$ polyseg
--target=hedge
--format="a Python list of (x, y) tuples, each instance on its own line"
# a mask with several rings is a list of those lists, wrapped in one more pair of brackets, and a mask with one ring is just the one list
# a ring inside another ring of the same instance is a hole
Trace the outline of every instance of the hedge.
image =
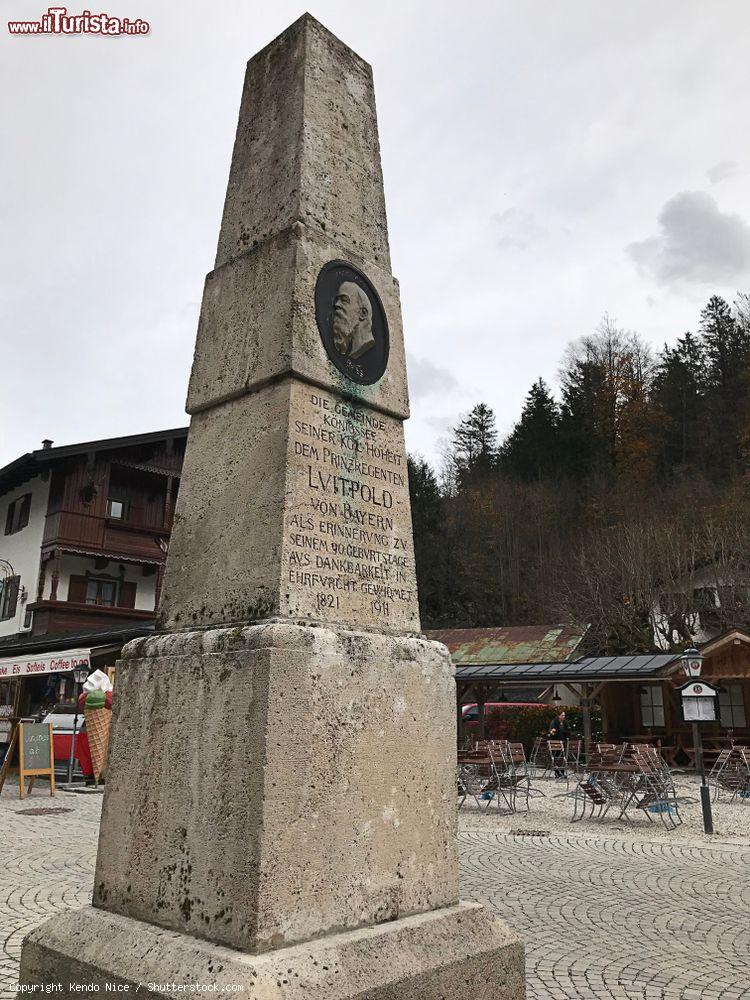
[[(552, 721), (560, 711), (565, 710), (567, 724), (573, 736), (582, 738), (583, 734), (582, 710), (577, 706), (558, 707), (549, 705), (529, 706), (523, 705), (515, 706), (511, 703), (506, 706), (488, 708), (485, 723), (485, 738), (504, 739), (523, 743), (527, 753), (531, 751), (536, 736), (547, 736)], [(590, 710), (592, 737), (594, 741), (601, 740), (601, 713), (598, 706), (592, 706)], [(464, 731), (476, 740), (479, 730), (478, 723), (464, 724)]]

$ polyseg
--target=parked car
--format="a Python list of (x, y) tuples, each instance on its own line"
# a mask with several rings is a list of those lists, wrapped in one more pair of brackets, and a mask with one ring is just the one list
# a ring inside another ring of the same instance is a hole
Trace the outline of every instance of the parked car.
[[(76, 705), (62, 703), (57, 705), (40, 720), (45, 724), (53, 724), (53, 735), (64, 734), (72, 734), (76, 710)], [(85, 731), (83, 714), (79, 710), (76, 728), (77, 732)]]

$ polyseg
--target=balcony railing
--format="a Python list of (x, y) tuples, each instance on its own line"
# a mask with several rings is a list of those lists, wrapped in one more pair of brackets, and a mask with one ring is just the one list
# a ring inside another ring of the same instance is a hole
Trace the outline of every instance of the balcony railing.
[(105, 517), (78, 512), (58, 511), (47, 516), (43, 541), (45, 547), (56, 546), (82, 548), (88, 551), (112, 552), (154, 558), (164, 554), (158, 540), (169, 536), (170, 526), (166, 524), (152, 524), (138, 523), (137, 511), (132, 508), (127, 519)]

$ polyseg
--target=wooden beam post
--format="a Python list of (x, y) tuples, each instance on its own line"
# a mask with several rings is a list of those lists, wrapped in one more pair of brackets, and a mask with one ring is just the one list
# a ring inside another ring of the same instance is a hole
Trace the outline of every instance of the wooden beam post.
[(588, 753), (591, 746), (592, 736), (590, 710), (591, 699), (590, 698), (590, 691), (591, 685), (587, 683), (582, 683), (582, 689), (583, 695), (580, 700), (582, 715), (583, 735), (585, 752)]
[(57, 601), (58, 598), (57, 592), (59, 580), (60, 564), (60, 549), (55, 549), (53, 554), (52, 565), (50, 601)]
[(6, 753), (0, 772), (0, 792), (1, 794), (8, 772), (12, 756), (18, 739), (19, 729), (19, 719), (21, 714), (22, 682), (21, 678), (16, 678), (15, 683), (14, 699), (11, 720), (11, 734)]
[(460, 682), (456, 684), (457, 726), (457, 743), (460, 748), (463, 739), (464, 733), (463, 715), (462, 711), (463, 695)]

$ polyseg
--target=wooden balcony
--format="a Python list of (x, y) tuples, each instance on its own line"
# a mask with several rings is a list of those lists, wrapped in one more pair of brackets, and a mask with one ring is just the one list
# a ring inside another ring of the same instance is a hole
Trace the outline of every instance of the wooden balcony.
[(129, 608), (101, 606), (92, 604), (44, 600), (27, 605), (27, 609), (33, 611), (32, 635), (59, 634), (84, 631), (88, 628), (99, 629), (108, 626), (115, 629), (125, 621), (155, 621), (156, 612)]
[(137, 515), (127, 520), (70, 511), (58, 511), (47, 515), (43, 543), (43, 549), (61, 548), (80, 549), (89, 552), (100, 552), (134, 558), (140, 557), (157, 562), (165, 561), (166, 555), (160, 544), (160, 539), (169, 538), (170, 525), (151, 525), (140, 523)]

